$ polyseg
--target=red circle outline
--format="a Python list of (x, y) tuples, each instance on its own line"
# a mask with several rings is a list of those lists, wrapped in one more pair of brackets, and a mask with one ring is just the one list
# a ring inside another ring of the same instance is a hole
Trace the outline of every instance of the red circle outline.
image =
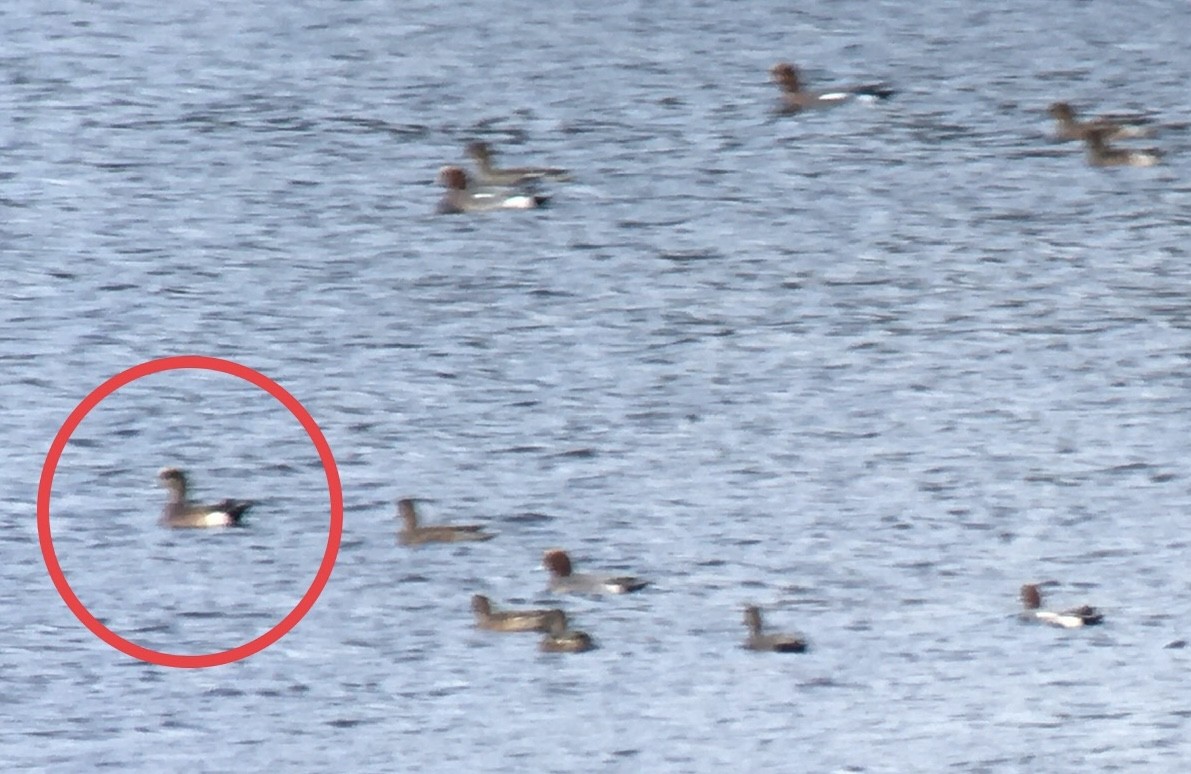
[[(180, 668), (205, 668), (232, 663), (256, 654), (285, 636), (311, 609), (328, 582), (335, 564), (343, 532), (343, 497), (339, 472), (329, 445), (316, 422), (297, 399), (279, 385), (261, 373), (233, 361), (201, 355), (180, 355), (151, 360), (132, 367), (108, 379), (85, 397), (71, 413), (53, 440), (42, 468), (37, 497), (37, 529), (42, 554), (54, 586), (75, 616), (97, 637), (126, 655), (161, 666)], [(68, 440), (88, 413), (113, 392), (144, 376), (178, 369), (198, 369), (215, 371), (238, 377), (264, 390), (286, 407), (302, 425), (319, 453), (327, 478), (331, 508), (328, 541), (319, 569), (310, 587), (290, 613), (264, 634), (248, 642), (228, 650), (205, 654), (173, 654), (149, 649), (127, 640), (113, 632), (91, 614), (70, 588), (54, 551), (50, 527), (50, 498), (54, 474)]]

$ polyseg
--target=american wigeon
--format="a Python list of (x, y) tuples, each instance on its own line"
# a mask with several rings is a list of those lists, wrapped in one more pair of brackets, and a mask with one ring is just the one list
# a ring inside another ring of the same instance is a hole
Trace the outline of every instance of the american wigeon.
[(894, 89), (886, 83), (877, 83), (848, 87), (844, 87), (818, 92), (807, 90), (803, 87), (798, 71), (792, 64), (780, 62), (771, 68), (771, 76), (781, 89), (780, 112), (792, 113), (807, 109), (832, 107), (856, 98), (875, 99), (887, 99), (895, 93)]
[(477, 594), (472, 597), (472, 609), (475, 615), (477, 628), (503, 632), (523, 632), (532, 631), (549, 632), (550, 624), (555, 614), (563, 616), (563, 626), (566, 626), (565, 612), (557, 609), (528, 609), (493, 612), (490, 601), (486, 596)]
[(1089, 625), (1100, 624), (1103, 620), (1103, 615), (1093, 607), (1087, 605), (1061, 612), (1054, 612), (1041, 609), (1042, 599), (1038, 584), (1024, 584), (1020, 591), (1020, 596), (1024, 609), (1022, 617), (1027, 620), (1035, 620), (1055, 626), (1066, 628), (1076, 628)]
[(478, 525), (451, 525), (419, 526), (417, 513), (414, 500), (406, 498), (398, 501), (397, 505), (399, 517), (402, 521), (403, 527), (398, 533), (398, 542), (402, 545), (416, 545), (435, 542), (450, 542), (483, 541), (492, 539), (495, 535), (483, 531), (483, 527)]
[(1101, 131), (1105, 139), (1109, 140), (1142, 137), (1149, 136), (1150, 132), (1146, 127), (1138, 125), (1145, 119), (1138, 117), (1113, 117), (1105, 116), (1085, 121), (1078, 121), (1074, 108), (1068, 102), (1055, 102), (1048, 107), (1048, 114), (1056, 120), (1055, 137), (1064, 140), (1084, 140), (1090, 131), (1097, 130)]
[(161, 521), (163, 525), (173, 528), (201, 528), (235, 526), (240, 524), (245, 513), (253, 503), (249, 501), (228, 499), (211, 505), (194, 504), (187, 501), (187, 479), (185, 473), (177, 468), (167, 467), (158, 472), (158, 480), (169, 492), (169, 498), (163, 510)]
[(585, 632), (568, 629), (565, 615), (559, 610), (550, 611), (547, 621), (547, 632), (539, 644), (539, 649), (544, 652), (577, 653), (591, 650), (595, 647), (594, 640)]
[(1107, 142), (1107, 133), (1100, 129), (1092, 129), (1087, 131), (1084, 137), (1087, 151), (1087, 158), (1090, 165), (1099, 167), (1112, 166), (1126, 166), (1147, 167), (1157, 165), (1160, 161), (1162, 154), (1158, 149), (1138, 149), (1114, 147)]
[(764, 634), (761, 614), (759, 608), (749, 604), (744, 610), (744, 622), (748, 628), (749, 635), (744, 644), (745, 649), (757, 651), (788, 652), (800, 653), (807, 650), (807, 642), (802, 638), (789, 634)]
[(523, 185), (545, 179), (564, 181), (570, 179), (570, 173), (565, 169), (545, 167), (524, 167), (500, 169), (494, 166), (494, 153), (490, 145), (482, 141), (475, 141), (467, 146), (466, 153), (476, 164), (478, 181), (484, 185), (511, 186)]
[(549, 200), (546, 196), (499, 188), (473, 188), (464, 169), (456, 166), (445, 166), (439, 171), (438, 182), (447, 189), (435, 210), (440, 214), (455, 214), (510, 209), (534, 209), (542, 206)]
[(648, 585), (648, 581), (636, 577), (583, 573), (575, 573), (570, 559), (566, 552), (560, 549), (550, 549), (543, 554), (543, 565), (550, 573), (549, 589), (558, 593), (627, 593), (637, 591)]

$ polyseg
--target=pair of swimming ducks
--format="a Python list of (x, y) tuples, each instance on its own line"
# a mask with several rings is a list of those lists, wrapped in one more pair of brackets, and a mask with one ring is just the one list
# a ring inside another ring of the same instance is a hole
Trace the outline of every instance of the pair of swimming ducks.
[(506, 209), (533, 209), (543, 206), (549, 199), (534, 189), (541, 182), (547, 180), (565, 181), (571, 179), (568, 171), (560, 168), (544, 167), (497, 168), (494, 163), (494, 151), (486, 142), (478, 141), (467, 145), (466, 154), (476, 163), (476, 174), (472, 176), (459, 166), (445, 166), (439, 171), (438, 182), (447, 190), (436, 209), (439, 214), (455, 214)]
[[(1088, 163), (1093, 166), (1152, 166), (1158, 164), (1162, 155), (1158, 149), (1123, 148), (1112, 145), (1110, 141), (1149, 136), (1150, 130), (1143, 125), (1147, 120), (1137, 116), (1105, 116), (1081, 123), (1070, 103), (1056, 102), (1049, 107), (1048, 112), (1057, 122), (1056, 137), (1062, 140), (1082, 140), (1086, 143)], [(886, 99), (895, 93), (885, 82), (837, 88), (826, 91), (811, 91), (804, 88), (797, 69), (792, 65), (782, 62), (771, 68), (771, 75), (781, 90), (780, 113), (796, 113), (807, 109), (830, 107), (859, 99)]]
[(1144, 125), (1148, 120), (1139, 116), (1103, 116), (1085, 121), (1080, 121), (1071, 105), (1065, 102), (1057, 102), (1050, 105), (1048, 112), (1056, 121), (1055, 137), (1061, 140), (1081, 140), (1085, 142), (1088, 163), (1093, 166), (1154, 166), (1160, 162), (1162, 154), (1158, 149), (1123, 148), (1112, 145), (1111, 141), (1151, 136), (1150, 128)]
[[(472, 607), (478, 628), (506, 632), (538, 631), (544, 633), (539, 649), (548, 652), (583, 652), (594, 648), (594, 642), (587, 633), (569, 628), (565, 612), (559, 609), (493, 611), (490, 600), (481, 594), (472, 597)], [(163, 525), (173, 528), (208, 528), (240, 525), (252, 501), (227, 499), (212, 505), (194, 504), (187, 499), (188, 487), (186, 474), (178, 468), (166, 468), (159, 472), (159, 480), (170, 493), (161, 518)], [(649, 582), (634, 576), (575, 572), (569, 555), (561, 549), (550, 549), (543, 554), (543, 566), (550, 572), (549, 589), (556, 593), (631, 593), (645, 588)], [(414, 499), (401, 499), (397, 507), (402, 526), (398, 533), (399, 545), (414, 546), (432, 543), (487, 541), (496, 536), (479, 525), (420, 525)], [(1021, 617), (1065, 628), (1074, 628), (1102, 623), (1103, 615), (1093, 607), (1085, 606), (1061, 612), (1042, 610), (1039, 585), (1027, 584), (1020, 589), (1024, 610)], [(749, 631), (743, 647), (750, 650), (801, 653), (808, 648), (805, 638), (790, 634), (764, 633), (760, 608), (749, 604), (744, 611), (744, 622)]]

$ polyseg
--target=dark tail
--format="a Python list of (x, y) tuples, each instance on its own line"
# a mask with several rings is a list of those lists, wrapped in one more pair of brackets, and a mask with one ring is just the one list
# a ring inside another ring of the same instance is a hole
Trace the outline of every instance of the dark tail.
[(887, 83), (877, 83), (863, 85), (853, 89), (853, 94), (879, 99), (887, 99), (893, 96), (897, 91)]
[(253, 501), (233, 500), (226, 500), (216, 505), (216, 509), (227, 513), (232, 520), (233, 524), (240, 525), (247, 510), (254, 504)]

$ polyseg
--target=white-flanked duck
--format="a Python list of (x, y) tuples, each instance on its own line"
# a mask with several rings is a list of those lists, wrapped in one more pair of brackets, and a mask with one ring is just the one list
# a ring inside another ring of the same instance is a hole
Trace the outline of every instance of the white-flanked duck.
[(543, 554), (543, 565), (550, 573), (549, 589), (557, 593), (586, 593), (590, 594), (609, 593), (619, 594), (637, 591), (648, 585), (648, 581), (632, 576), (623, 576), (607, 574), (575, 573), (568, 553), (560, 549), (550, 549)]
[(512, 209), (535, 209), (543, 206), (549, 198), (545, 196), (512, 189), (472, 187), (466, 171), (457, 166), (445, 166), (439, 171), (438, 182), (447, 189), (435, 210), (440, 214), (455, 214)]
[(1047, 624), (1064, 628), (1078, 628), (1083, 626), (1099, 624), (1103, 621), (1103, 616), (1096, 608), (1086, 605), (1061, 612), (1050, 611), (1041, 609), (1042, 599), (1038, 584), (1024, 584), (1020, 591), (1020, 597), (1025, 609), (1022, 615), (1026, 620), (1036, 620)]
[(241, 524), (244, 514), (252, 504), (252, 501), (227, 499), (215, 504), (207, 505), (192, 503), (187, 500), (187, 481), (186, 474), (178, 468), (167, 467), (158, 472), (158, 480), (169, 492), (169, 498), (163, 510), (161, 522), (164, 526), (175, 528), (203, 528), (236, 526)]
[(778, 112), (793, 113), (806, 109), (833, 107), (854, 99), (881, 100), (887, 99), (895, 93), (894, 89), (887, 83), (876, 83), (845, 87), (822, 91), (811, 91), (804, 88), (797, 69), (789, 63), (780, 62), (771, 68), (771, 76), (781, 90), (781, 99)]
[(744, 610), (744, 622), (750, 632), (743, 647), (749, 650), (760, 651), (800, 653), (807, 650), (807, 643), (804, 638), (791, 634), (763, 634), (763, 623), (759, 608), (753, 605), (747, 605)]

